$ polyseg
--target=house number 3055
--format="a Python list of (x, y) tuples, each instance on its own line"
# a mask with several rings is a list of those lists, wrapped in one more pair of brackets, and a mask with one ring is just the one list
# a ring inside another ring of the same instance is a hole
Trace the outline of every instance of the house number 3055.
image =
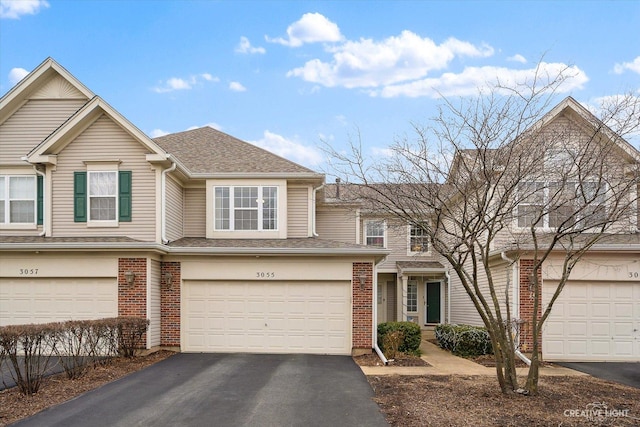
[(267, 278), (273, 278), (275, 277), (275, 273), (273, 272), (256, 272), (256, 278), (266, 279)]
[(36, 268), (32, 268), (30, 269), (26, 268), (24, 269), (20, 269), (20, 275), (37, 275), (38, 273), (38, 269)]

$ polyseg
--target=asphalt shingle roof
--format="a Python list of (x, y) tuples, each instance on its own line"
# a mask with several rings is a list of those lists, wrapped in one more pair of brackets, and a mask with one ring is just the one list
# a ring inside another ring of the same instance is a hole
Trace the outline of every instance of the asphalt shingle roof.
[(209, 127), (204, 127), (196, 129), (162, 136), (153, 140), (167, 152), (173, 155), (193, 173), (272, 173), (319, 174), (309, 169), (278, 156), (254, 145)]

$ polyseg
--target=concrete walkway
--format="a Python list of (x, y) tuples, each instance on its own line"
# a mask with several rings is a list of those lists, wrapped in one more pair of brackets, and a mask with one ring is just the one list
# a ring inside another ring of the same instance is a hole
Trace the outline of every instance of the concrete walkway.
[[(451, 353), (440, 348), (436, 345), (428, 341), (423, 340), (420, 347), (422, 354), (421, 358), (432, 366), (409, 367), (389, 366), (360, 366), (365, 375), (462, 375), (470, 376), (479, 375), (496, 376), (496, 369), (492, 367), (485, 367), (470, 360), (452, 355)], [(583, 376), (587, 374), (557, 365), (547, 367), (540, 368), (540, 376)], [(518, 375), (526, 375), (529, 368), (516, 368)]]

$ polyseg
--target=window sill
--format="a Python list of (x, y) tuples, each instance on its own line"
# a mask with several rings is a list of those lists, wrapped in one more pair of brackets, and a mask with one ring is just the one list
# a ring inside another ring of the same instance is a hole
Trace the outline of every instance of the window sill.
[(104, 222), (99, 222), (93, 221), (95, 222), (87, 222), (87, 228), (115, 228), (119, 227), (119, 223), (117, 222), (106, 221)]
[(0, 230), (37, 230), (38, 226), (34, 224), (26, 223), (15, 223), (13, 224), (0, 224)]

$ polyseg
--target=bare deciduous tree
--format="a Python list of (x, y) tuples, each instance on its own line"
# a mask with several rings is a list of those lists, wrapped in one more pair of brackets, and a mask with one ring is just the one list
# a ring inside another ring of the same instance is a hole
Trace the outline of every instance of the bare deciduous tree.
[[(638, 178), (639, 153), (622, 136), (640, 130), (640, 99), (632, 94), (607, 99), (598, 118), (569, 97), (551, 110), (558, 88), (570, 75), (561, 74), (509, 88), (500, 84), (472, 99), (444, 100), (437, 116), (425, 127), (414, 125), (416, 138), (402, 138), (391, 145), (389, 158), (370, 160), (363, 151), (358, 137), (350, 142), (350, 152), (338, 152), (325, 143), (332, 173), (351, 185), (349, 191), (371, 214), (382, 215), (423, 228), (434, 249), (451, 267), (489, 332), (495, 355), (497, 376), (502, 392), (509, 393), (524, 387), (526, 393), (537, 394), (541, 331), (573, 268), (592, 247), (615, 234), (630, 234), (637, 230)], [(545, 308), (541, 306), (541, 286), (539, 274), (530, 277), (534, 308), (530, 318), (513, 319), (509, 298), (497, 285), (496, 274), (505, 274), (491, 266), (502, 253), (514, 262), (523, 254), (533, 261), (533, 272), (539, 271), (552, 254), (561, 254), (563, 259), (558, 285)], [(518, 344), (516, 325), (526, 321), (532, 338), (531, 363), (526, 384), (520, 385), (516, 376), (515, 361)]]

